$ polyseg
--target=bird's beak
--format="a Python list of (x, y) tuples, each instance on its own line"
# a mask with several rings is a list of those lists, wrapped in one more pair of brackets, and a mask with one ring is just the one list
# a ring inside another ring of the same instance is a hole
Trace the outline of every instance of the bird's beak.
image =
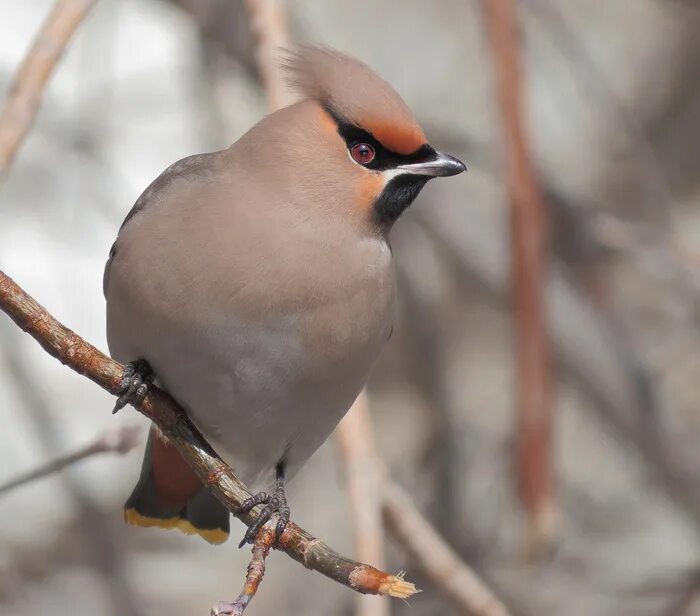
[(444, 177), (456, 175), (466, 171), (466, 167), (463, 162), (456, 158), (438, 151), (436, 151), (434, 157), (429, 160), (397, 166), (397, 169), (412, 174), (431, 177)]

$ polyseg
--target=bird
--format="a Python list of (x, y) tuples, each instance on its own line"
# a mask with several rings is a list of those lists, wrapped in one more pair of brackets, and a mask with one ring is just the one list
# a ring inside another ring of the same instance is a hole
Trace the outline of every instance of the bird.
[[(306, 44), (288, 50), (282, 62), (289, 84), (299, 95), (297, 102), (266, 116), (226, 150), (189, 156), (171, 165), (143, 191), (121, 226), (104, 271), (107, 340), (111, 356), (126, 365), (114, 411), (142, 400), (152, 382), (168, 390), (214, 450), (248, 487), (259, 491), (242, 504), (241, 512), (265, 505), (240, 544), (253, 541), (259, 528), (276, 515), (275, 537), (279, 538), (290, 518), (285, 485), (326, 440), (362, 390), (372, 366), (393, 331), (397, 286), (388, 232), (430, 179), (456, 175), (467, 169), (461, 161), (432, 147), (408, 106), (394, 88), (366, 64), (331, 48)], [(155, 425), (150, 428), (140, 478), (124, 507), (125, 522), (144, 527), (176, 528), (216, 544), (228, 539), (230, 513), (207, 489)]]

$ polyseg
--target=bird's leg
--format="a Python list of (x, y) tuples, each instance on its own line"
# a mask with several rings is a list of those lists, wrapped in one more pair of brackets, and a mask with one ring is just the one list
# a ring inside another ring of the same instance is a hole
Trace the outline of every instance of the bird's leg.
[(290, 510), (287, 504), (285, 492), (285, 465), (282, 461), (276, 468), (276, 483), (275, 492), (271, 494), (261, 492), (249, 498), (242, 503), (237, 515), (246, 513), (259, 504), (265, 505), (253, 524), (249, 527), (238, 548), (242, 547), (247, 543), (253, 543), (260, 528), (277, 512), (278, 519), (275, 531), (274, 541), (277, 542), (284, 531), (290, 518)]
[(152, 369), (148, 362), (142, 359), (139, 359), (133, 362), (130, 362), (125, 366), (118, 392), (119, 396), (112, 412), (114, 414), (128, 404), (136, 406), (143, 400), (147, 392), (149, 385), (153, 383), (154, 379), (154, 374)]

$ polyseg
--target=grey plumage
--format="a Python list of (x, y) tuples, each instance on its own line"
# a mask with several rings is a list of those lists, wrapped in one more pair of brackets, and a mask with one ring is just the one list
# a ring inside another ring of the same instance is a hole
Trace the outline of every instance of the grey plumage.
[[(146, 359), (165, 388), (173, 394), (220, 455), (254, 488), (266, 483), (279, 459), (286, 458), (292, 476), (328, 435), (361, 390), (371, 365), (389, 335), (393, 318), (394, 276), (387, 242), (364, 221), (353, 190), (341, 190), (343, 170), (318, 174), (329, 165), (324, 132), (308, 130), (319, 112), (317, 104), (307, 100), (267, 117), (228, 151), (206, 155), (206, 170), (185, 166), (166, 181), (157, 180), (144, 202), (121, 230), (107, 276), (108, 338), (111, 352), (118, 360)], [(338, 160), (354, 171), (342, 145)], [(300, 159), (295, 148), (302, 147), (309, 153)]]
[[(107, 332), (110, 351), (118, 361), (147, 360), (161, 383), (179, 402), (214, 449), (252, 489), (269, 485), (280, 461), (291, 478), (329, 435), (363, 388), (370, 369), (393, 328), (396, 279), (386, 235), (389, 225), (378, 226), (374, 206), (379, 203), (390, 206), (394, 188), (415, 184), (410, 201), (431, 175), (451, 175), (464, 169), (462, 163), (433, 151), (400, 96), (367, 66), (334, 52), (306, 47), (294, 56), (292, 70), (306, 98), (263, 119), (227, 150), (189, 157), (169, 167), (140, 197), (122, 225), (105, 270), (104, 287), (107, 300)], [(387, 148), (385, 157), (401, 167), (374, 169), (361, 164), (350, 155), (351, 145), (341, 133), (336, 117), (352, 123), (373, 142), (372, 153)], [(136, 495), (151, 508), (151, 483)]]

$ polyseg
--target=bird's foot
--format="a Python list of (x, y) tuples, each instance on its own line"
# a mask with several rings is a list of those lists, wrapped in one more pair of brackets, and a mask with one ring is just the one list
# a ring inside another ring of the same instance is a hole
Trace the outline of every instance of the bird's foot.
[(273, 493), (259, 492), (242, 503), (237, 515), (247, 513), (256, 506), (261, 504), (265, 505), (254, 522), (248, 529), (239, 545), (239, 549), (247, 543), (253, 544), (258, 532), (263, 525), (269, 521), (273, 514), (277, 514), (278, 518), (275, 530), (274, 544), (278, 541), (285, 529), (290, 519), (290, 510), (287, 504), (285, 489), (284, 465), (278, 465), (276, 472), (276, 488)]
[(118, 392), (119, 396), (116, 402), (112, 414), (116, 413), (128, 404), (138, 406), (144, 398), (150, 385), (154, 382), (154, 373), (148, 362), (142, 359), (130, 362), (125, 366)]

